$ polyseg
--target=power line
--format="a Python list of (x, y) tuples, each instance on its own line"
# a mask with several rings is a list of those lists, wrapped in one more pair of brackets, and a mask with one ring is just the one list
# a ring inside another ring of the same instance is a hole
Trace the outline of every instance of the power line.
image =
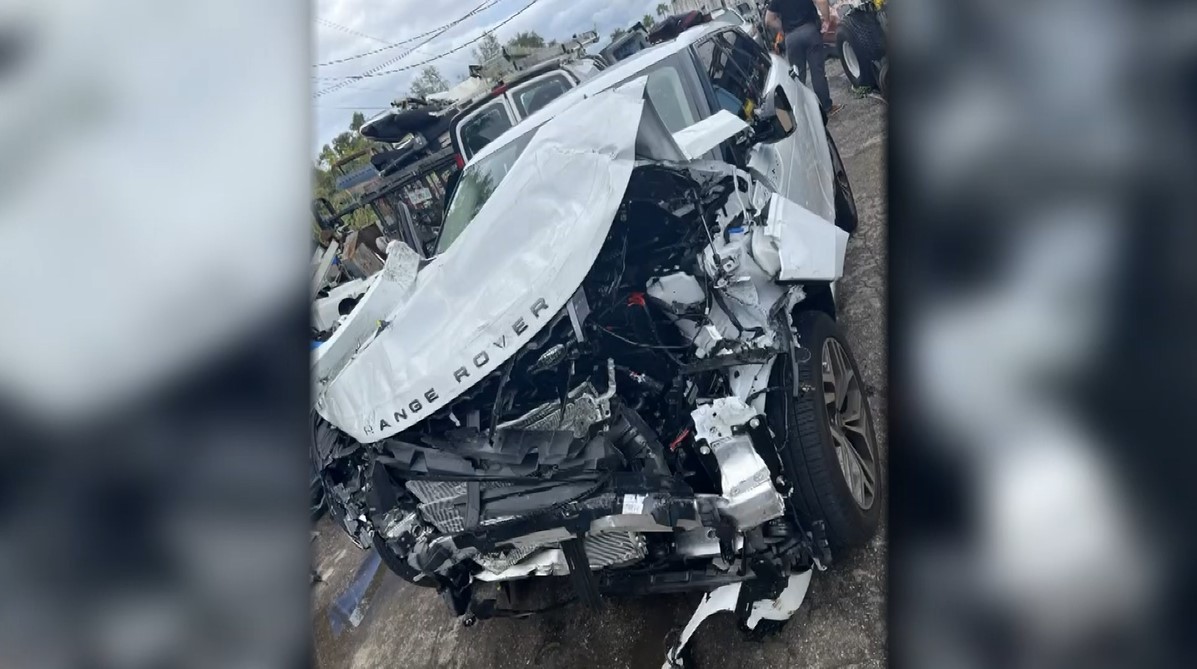
[(322, 18), (316, 18), (315, 21), (327, 27), (335, 29), (345, 33), (364, 38), (373, 41), (392, 46), (393, 44), (384, 40), (368, 35), (347, 27)]
[[(446, 24), (406, 39), (393, 43), (387, 42), (383, 42), (386, 46), (367, 52), (324, 62), (313, 65), (313, 67), (324, 67), (343, 63), (377, 54), (402, 45), (410, 43), (439, 31), (457, 24), (461, 19)], [(488, 9), (499, 2), (499, 0), (487, 0), (484, 7), (474, 10), (466, 16), (471, 16), (476, 13), (483, 10)]]
[[(337, 82), (347, 80), (356, 80), (361, 75), (321, 75), (313, 74), (308, 77), (315, 82)], [(441, 58), (454, 62), (467, 62), (473, 58), (470, 54), (442, 54)]]
[[(499, 28), (513, 20), (541, 0), (532, 0), (528, 4), (491, 29), (482, 33), (477, 37), (447, 51), (419, 62), (398, 68), (383, 70), (375, 68), (360, 75), (348, 76), (342, 79), (353, 81), (371, 77), (383, 76), (413, 69), (428, 64), (446, 56), (459, 51), (473, 44), (494, 33)], [(315, 93), (316, 97), (340, 88), (340, 84)], [(406, 53), (413, 51), (421, 47), (417, 47)]]
[[(371, 76), (375, 76), (375, 73), (395, 63), (421, 48), (449, 30), (449, 29), (491, 6), (494, 0), (486, 0), (465, 15), (443, 27), (434, 34), (416, 46), (389, 60), (368, 70), (360, 75), (341, 78), (346, 81), (352, 81)], [(313, 97), (317, 98), (340, 89), (344, 82), (331, 86), (316, 92)]]

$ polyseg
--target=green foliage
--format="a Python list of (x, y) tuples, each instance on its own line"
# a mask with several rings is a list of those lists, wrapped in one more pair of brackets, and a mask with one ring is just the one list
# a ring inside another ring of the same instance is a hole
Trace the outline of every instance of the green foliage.
[(410, 90), (411, 96), (416, 97), (423, 98), (430, 94), (443, 92), (448, 90), (449, 86), (447, 82), (435, 66), (431, 65), (425, 67), (413, 81)]
[[(360, 112), (354, 112), (350, 124), (350, 129), (337, 135), (330, 143), (323, 146), (312, 172), (312, 183), (313, 197), (327, 199), (335, 210), (340, 210), (353, 204), (353, 199), (347, 192), (336, 189), (336, 180), (342, 172), (349, 172), (365, 164), (369, 159), (368, 150), (373, 143), (356, 132), (365, 122), (365, 116)], [(360, 228), (373, 222), (374, 218), (368, 209), (359, 209), (347, 218), (353, 228)], [(333, 167), (347, 157), (361, 151), (365, 154), (339, 167)]]
[(610, 35), (610, 41), (613, 42), (617, 40), (627, 32), (625, 28), (617, 27), (612, 32)]
[(641, 19), (641, 23), (646, 29), (652, 27), (655, 23), (655, 19), (650, 15), (646, 13)]
[(661, 3), (656, 6), (656, 14), (661, 17), (665, 17), (669, 14), (670, 10), (670, 5), (667, 3)]
[(546, 45), (545, 41), (539, 34), (533, 31), (521, 32), (507, 42), (507, 47), (521, 47), (540, 48)]

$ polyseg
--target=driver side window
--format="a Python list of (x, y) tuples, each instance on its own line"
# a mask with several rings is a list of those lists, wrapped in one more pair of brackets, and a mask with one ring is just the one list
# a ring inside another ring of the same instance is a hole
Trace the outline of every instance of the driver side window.
[(747, 121), (751, 120), (752, 112), (760, 103), (771, 66), (771, 59), (752, 39), (736, 30), (727, 30), (719, 33), (697, 46), (696, 50), (701, 67), (706, 72), (714, 92), (716, 109), (724, 109)]

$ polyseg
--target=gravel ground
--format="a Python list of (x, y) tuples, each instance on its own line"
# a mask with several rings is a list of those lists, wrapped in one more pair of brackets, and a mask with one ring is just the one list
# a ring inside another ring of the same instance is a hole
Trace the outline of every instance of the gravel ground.
[[(318, 524), (319, 536), (313, 541), (315, 566), (326, 582), (313, 586), (312, 624), (317, 667), (499, 668), (518, 667), (660, 667), (664, 659), (666, 634), (686, 623), (698, 601), (699, 595), (658, 596), (634, 599), (608, 599), (597, 613), (577, 605), (524, 620), (489, 620), (469, 629), (461, 626), (434, 592), (408, 584), (382, 567), (369, 580), (367, 593), (350, 623), (337, 635), (330, 624), (330, 608), (360, 569), (368, 554), (356, 548), (327, 518)], [(702, 667), (879, 667), (887, 665), (885, 606), (886, 596), (886, 516), (880, 533), (867, 547), (841, 556), (827, 572), (816, 573), (803, 606), (781, 633), (762, 642), (747, 641), (738, 631), (730, 613), (710, 617), (692, 643), (695, 662)], [(872, 395), (871, 405), (883, 459), (887, 461), (885, 273), (887, 220), (885, 187), (886, 104), (876, 98), (854, 96), (836, 62), (827, 63), (833, 98), (846, 107), (829, 122), (848, 172), (860, 214), (860, 227), (849, 243), (845, 277), (839, 287), (841, 319)]]

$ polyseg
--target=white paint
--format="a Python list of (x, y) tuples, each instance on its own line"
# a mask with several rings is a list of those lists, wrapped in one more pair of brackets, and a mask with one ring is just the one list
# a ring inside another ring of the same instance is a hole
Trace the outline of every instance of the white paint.
[(748, 124), (733, 114), (725, 110), (721, 110), (713, 115), (673, 134), (674, 141), (689, 160), (696, 160), (722, 143), (734, 137), (749, 128)]
[[(679, 656), (681, 652), (705, 620), (716, 613), (724, 611), (734, 611), (739, 597), (742, 584), (738, 583), (721, 587), (705, 595), (684, 629), (676, 645), (668, 651), (663, 669), (676, 669), (684, 666)], [(788, 620), (798, 609), (804, 600), (811, 578), (811, 570), (798, 574), (792, 575), (786, 588), (776, 600), (760, 600), (753, 603), (746, 625), (754, 630), (761, 620)]]
[[(388, 327), (364, 345), (325, 388), (316, 406), (321, 415), (359, 441), (371, 444), (419, 422), (499, 367), (563, 308), (592, 265), (620, 205), (633, 168), (635, 139), (644, 102), (643, 81), (597, 95), (586, 104), (573, 107), (543, 125), (470, 225), (446, 252), (419, 273), (410, 296), (387, 315)], [(538, 221), (538, 225), (506, 225), (511, 220)]]

